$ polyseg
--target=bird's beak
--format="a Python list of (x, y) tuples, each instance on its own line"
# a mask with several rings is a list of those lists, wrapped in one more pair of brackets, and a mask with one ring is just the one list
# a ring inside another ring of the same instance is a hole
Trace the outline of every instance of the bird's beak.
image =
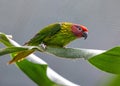
[(82, 37), (84, 37), (84, 39), (87, 39), (88, 35), (88, 32), (83, 32)]

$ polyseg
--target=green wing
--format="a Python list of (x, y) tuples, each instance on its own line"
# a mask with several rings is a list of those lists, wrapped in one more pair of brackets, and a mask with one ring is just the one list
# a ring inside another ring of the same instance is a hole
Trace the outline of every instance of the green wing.
[(28, 42), (24, 44), (31, 45), (38, 45), (42, 43), (44, 39), (45, 38), (49, 36), (49, 37), (57, 33), (61, 28), (60, 24), (58, 23), (53, 23), (55, 24), (51, 24), (44, 28), (35, 35), (29, 42)]
[[(30, 46), (34, 45), (36, 46), (39, 45), (42, 41), (43, 43), (43, 40), (47, 37), (49, 37), (57, 33), (57, 31), (58, 33), (61, 28), (59, 23), (55, 23), (55, 24), (48, 25), (48, 26), (44, 28), (35, 35), (29, 42), (25, 43), (25, 45), (30, 45), (28, 46), (32, 45)], [(20, 61), (22, 59), (23, 59), (35, 51), (33, 50), (25, 50), (27, 51), (22, 51), (18, 53), (17, 54), (12, 60), (8, 62), (8, 64), (12, 64), (12, 63)]]

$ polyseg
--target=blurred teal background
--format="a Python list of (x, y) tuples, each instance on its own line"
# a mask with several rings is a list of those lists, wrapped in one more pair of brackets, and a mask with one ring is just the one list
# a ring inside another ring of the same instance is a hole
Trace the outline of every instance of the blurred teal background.
[[(49, 24), (56, 22), (67, 21), (82, 24), (88, 27), (89, 31), (89, 35), (88, 39), (84, 41), (80, 39), (75, 41), (68, 45), (68, 47), (81, 48), (85, 48), (100, 49), (104, 50), (105, 49), (109, 49), (115, 46), (120, 44), (120, 38), (119, 40), (120, 34), (120, 10), (119, 12), (120, 5), (120, 1), (118, 0), (0, 0), (0, 32), (3, 32), (7, 34), (11, 34), (13, 35), (13, 39), (17, 41), (18, 43), (23, 44), (35, 35), (40, 29), (41, 28)], [(93, 66), (86, 61), (82, 59), (78, 60), (70, 60), (58, 58), (54, 57), (56, 56), (51, 56), (43, 54), (42, 54), (38, 52), (36, 54), (47, 62), (48, 62), (49, 66), (61, 75), (71, 81), (82, 86), (96, 86), (100, 85), (101, 86), (102, 81), (107, 80), (108, 77), (112, 76), (112, 74), (109, 74), (98, 69)], [(36, 86), (36, 84), (34, 83), (25, 75), (18, 69), (13, 65), (6, 65), (7, 61), (11, 60), (10, 59), (9, 55), (4, 56), (0, 57), (0, 86)], [(0, 43), (0, 47), (4, 47), (1, 45)]]

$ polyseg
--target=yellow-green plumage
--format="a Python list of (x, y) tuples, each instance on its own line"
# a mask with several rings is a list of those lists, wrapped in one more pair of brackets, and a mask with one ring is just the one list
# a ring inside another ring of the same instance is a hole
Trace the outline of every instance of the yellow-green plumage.
[(62, 23), (58, 23), (52, 24), (44, 28), (27, 43), (25, 44), (30, 45), (38, 45), (42, 43), (46, 44), (44, 45), (54, 46), (58, 46), (63, 47), (64, 46), (73, 40), (77, 38), (72, 32), (71, 29), (72, 23), (64, 22)]
[(43, 40), (43, 43), (47, 44), (45, 45), (54, 46), (58, 46), (62, 47), (66, 45), (70, 42), (77, 38), (72, 32), (71, 29), (71, 25), (73, 24), (69, 23), (61, 23), (61, 26), (59, 31), (55, 34), (53, 36), (47, 37)]

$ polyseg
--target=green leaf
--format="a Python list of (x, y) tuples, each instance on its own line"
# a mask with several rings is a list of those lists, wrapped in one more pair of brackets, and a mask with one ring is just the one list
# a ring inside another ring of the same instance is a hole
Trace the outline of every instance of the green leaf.
[(12, 47), (13, 46), (10, 42), (8, 38), (5, 34), (0, 32), (0, 42), (4, 44), (6, 46), (10, 47), (11, 46)]
[(104, 86), (120, 86), (120, 75), (119, 75), (113, 78), (111, 79), (113, 80), (109, 80), (108, 84)]
[(7, 54), (18, 52), (26, 50), (28, 50), (28, 48), (22, 47), (10, 47), (6, 48), (0, 49), (0, 56)]
[(85, 57), (84, 56), (80, 54), (85, 52), (82, 51), (77, 49), (69, 48), (53, 47), (48, 46), (46, 50), (46, 52), (50, 53), (51, 54), (56, 55), (56, 56), (70, 59), (81, 58)]
[(46, 50), (45, 51), (46, 53), (55, 55), (56, 56), (63, 58), (71, 59), (75, 59), (82, 58), (87, 59), (91, 57), (101, 53), (105, 51), (101, 50), (99, 50), (87, 49), (73, 48), (65, 48), (57, 47), (47, 46)]
[(46, 74), (47, 69), (47, 65), (38, 64), (30, 62), (29, 61), (25, 59), (26, 60), (24, 60), (20, 62), (18, 62), (16, 63), (19, 68), (31, 79), (38, 85), (41, 86), (55, 86), (56, 84), (49, 79)]
[(95, 66), (100, 69), (107, 72), (116, 74), (120, 74), (120, 46), (113, 48), (101, 54), (95, 56), (89, 59), (88, 61)]

